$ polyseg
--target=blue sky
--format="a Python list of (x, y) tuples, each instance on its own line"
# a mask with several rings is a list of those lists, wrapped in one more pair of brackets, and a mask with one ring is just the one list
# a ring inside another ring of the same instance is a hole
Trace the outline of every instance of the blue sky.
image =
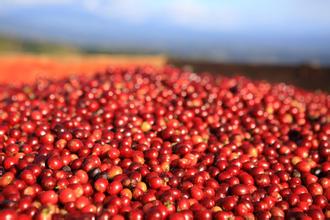
[(257, 0), (226, 0), (222, 1), (202, 0), (183, 0), (179, 1), (169, 0), (38, 0), (1, 0), (0, 7), (0, 32), (13, 34), (23, 37), (71, 43), (86, 46), (102, 47), (119, 50), (120, 49), (163, 52), (181, 56), (201, 57), (208, 56), (216, 60), (244, 60), (248, 61), (261, 60), (272, 62), (282, 62), (286, 60), (294, 62), (313, 61), (322, 63), (327, 61), (330, 56), (330, 1), (318, 0), (271, 0), (267, 1)]

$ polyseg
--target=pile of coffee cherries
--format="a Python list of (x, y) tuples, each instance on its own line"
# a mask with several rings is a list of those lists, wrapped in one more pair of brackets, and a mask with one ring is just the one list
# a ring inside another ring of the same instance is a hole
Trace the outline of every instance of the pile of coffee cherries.
[(308, 92), (292, 86), (250, 80), (243, 77), (225, 77), (203, 73), (198, 74), (168, 66), (160, 69), (146, 66), (142, 67), (110, 68), (102, 73), (97, 73), (93, 76), (77, 76), (54, 81), (50, 80), (38, 80), (35, 84), (18, 86), (2, 85), (0, 96), (0, 219), (96, 219), (105, 220), (140, 219), (199, 220), (218, 219), (236, 220), (271, 219), (330, 219), (330, 95), (322, 92)]

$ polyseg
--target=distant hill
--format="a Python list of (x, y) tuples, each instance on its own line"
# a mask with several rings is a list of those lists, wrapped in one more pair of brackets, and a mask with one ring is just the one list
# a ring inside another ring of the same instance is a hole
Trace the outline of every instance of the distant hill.
[(324, 45), (323, 49), (318, 49), (311, 46), (308, 48), (299, 47), (300, 43), (292, 46), (283, 49), (280, 45), (265, 45), (261, 43), (257, 46), (248, 43), (244, 44), (239, 44), (239, 37), (233, 38), (226, 44), (217, 43), (219, 38), (211, 38), (207, 41), (203, 41), (201, 37), (192, 35), (194, 39), (179, 39), (162, 44), (145, 44), (142, 40), (128, 41), (131, 43), (117, 42), (109, 38), (107, 43), (101, 41), (97, 44), (81, 44), (70, 41), (57, 41), (54, 39), (45, 38), (25, 37), (15, 34), (2, 33), (2, 35), (0, 30), (0, 53), (21, 53), (46, 54), (69, 54), (76, 53), (85, 54), (128, 55), (151, 55), (164, 54), (168, 57), (179, 59), (197, 60), (201, 61), (227, 63), (265, 64), (278, 65), (299, 65), (304, 64), (322, 66), (330, 66), (330, 50), (326, 49), (330, 46)]
[(79, 53), (80, 49), (76, 47), (69, 45), (60, 44), (52, 43), (41, 41), (27, 40), (19, 39), (14, 37), (8, 36), (0, 36), (0, 53), (36, 53), (40, 54), (41, 53), (53, 54), (74, 53)]
[(142, 50), (120, 49), (111, 49), (107, 47), (102, 47), (84, 46), (86, 47), (72, 45), (72, 44), (57, 43), (40, 40), (25, 39), (14, 36), (4, 35), (0, 35), (0, 54), (7, 53), (21, 53), (44, 54), (78, 54), (76, 53), (83, 54), (125, 54), (138, 55), (143, 54), (152, 55), (159, 54), (154, 51), (148, 50)]

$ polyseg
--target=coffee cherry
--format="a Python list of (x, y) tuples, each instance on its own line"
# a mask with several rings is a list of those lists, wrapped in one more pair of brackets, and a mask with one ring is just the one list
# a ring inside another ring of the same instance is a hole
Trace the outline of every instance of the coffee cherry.
[(163, 68), (125, 66), (110, 68), (103, 73), (68, 77), (58, 80), (41, 79), (29, 85), (14, 86), (0, 85), (0, 219), (188, 219), (329, 219), (330, 183), (330, 127), (329, 94), (322, 92), (309, 92), (289, 85), (254, 81), (243, 77), (221, 77), (205, 73), (198, 74), (168, 66)]

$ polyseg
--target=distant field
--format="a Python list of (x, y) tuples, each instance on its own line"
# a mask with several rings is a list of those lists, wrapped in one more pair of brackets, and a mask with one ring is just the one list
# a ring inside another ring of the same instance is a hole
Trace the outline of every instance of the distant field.
[(54, 79), (59, 78), (73, 74), (91, 74), (95, 72), (104, 70), (110, 66), (119, 66), (123, 65), (127, 66), (142, 65), (151, 65), (160, 67), (166, 64), (166, 59), (164, 56), (148, 55), (131, 55), (133, 56), (125, 55), (63, 55), (65, 56), (53, 55), (49, 56), (43, 55), (12, 54), (2, 54), (0, 57), (0, 83), (11, 83), (15, 84), (24, 83), (30, 83), (39, 78), (44, 78), (45, 77)]
[(245, 64), (216, 63), (199, 61), (172, 59), (165, 56), (157, 55), (81, 55), (78, 53), (71, 53), (60, 55), (42, 55), (21, 53), (7, 54), (0, 54), (0, 84), (7, 83), (11, 84), (30, 83), (39, 78), (46, 78), (55, 79), (74, 74), (83, 74), (88, 75), (96, 72), (105, 70), (108, 66), (121, 66), (150, 65), (160, 67), (169, 64), (179, 67), (185, 67), (189, 66), (193, 71), (200, 72), (206, 71), (217, 74), (230, 75), (244, 75), (250, 78), (260, 80), (266, 80), (273, 83), (280, 82), (284, 82), (298, 86), (310, 90), (316, 90), (320, 89), (329, 92), (330, 90), (330, 67), (324, 67), (300, 65), (293, 66), (257, 64), (253, 65)]

